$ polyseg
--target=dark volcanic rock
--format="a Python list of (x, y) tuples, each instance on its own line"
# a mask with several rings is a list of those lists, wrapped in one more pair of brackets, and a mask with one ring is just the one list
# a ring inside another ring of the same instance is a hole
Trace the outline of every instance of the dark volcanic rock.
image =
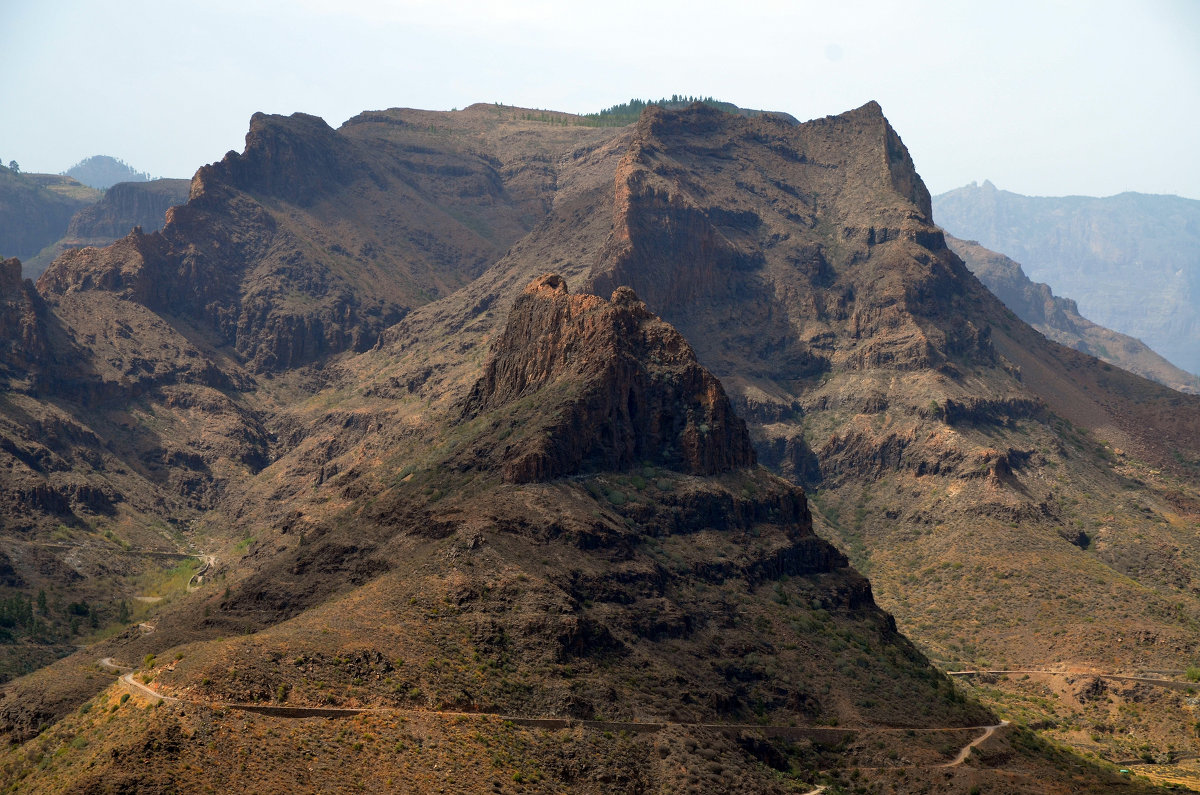
[(570, 295), (561, 277), (551, 274), (533, 281), (517, 301), (483, 375), (468, 398), (464, 414), (470, 417), (509, 407), (516, 416), (528, 413), (539, 428), (499, 451), (505, 478), (516, 483), (543, 480), (586, 470), (621, 469), (646, 461), (694, 474), (713, 474), (756, 463), (745, 424), (734, 414), (719, 381), (697, 363), (693, 351), (681, 335), (650, 312), (629, 288), (618, 288), (609, 301), (591, 295)]
[(352, 180), (365, 166), (341, 145), (336, 132), (317, 116), (300, 113), (285, 117), (257, 113), (252, 117), (244, 154), (231, 152), (219, 163), (202, 168), (198, 177), (204, 180), (221, 180), (241, 190), (267, 195), (303, 205), (310, 204), (321, 194), (335, 191), (337, 187)]
[[(363, 351), (374, 344), (380, 333), (416, 307), (460, 287), (501, 256), (545, 211), (557, 183), (548, 155), (493, 129), (491, 139), (465, 146), (459, 136), (431, 135), (428, 127), (404, 120), (421, 112), (388, 111), (362, 115), (336, 131), (314, 115), (254, 115), (243, 152), (197, 170), (186, 205), (171, 207), (161, 232), (130, 235), (103, 249), (67, 250), (38, 281), (49, 302), (72, 292), (100, 289), (214, 332), (255, 372), (292, 369), (344, 351)], [(581, 129), (561, 133), (563, 150), (570, 153), (580, 141), (611, 133)]]

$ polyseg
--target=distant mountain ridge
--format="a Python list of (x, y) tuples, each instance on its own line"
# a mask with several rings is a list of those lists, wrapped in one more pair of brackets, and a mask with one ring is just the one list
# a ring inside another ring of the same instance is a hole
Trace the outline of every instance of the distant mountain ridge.
[(102, 194), (67, 176), (27, 173), (0, 167), (0, 257), (16, 257), (27, 259), (62, 236), (72, 216), (80, 209), (98, 200)]
[(947, 244), (982, 282), (1022, 319), (1052, 340), (1094, 356), (1129, 371), (1184, 392), (1200, 394), (1200, 378), (1174, 366), (1139, 340), (1096, 324), (1081, 315), (1075, 301), (1054, 295), (1049, 285), (1034, 282), (1026, 276), (1020, 264), (1003, 255), (989, 250), (973, 241), (963, 241), (948, 235)]
[(1034, 281), (1044, 281), (1057, 293), (1076, 300), (1082, 314), (1100, 325), (1140, 339), (1172, 363), (1194, 374), (1200, 373), (1200, 201), (1173, 196), (1124, 193), (1109, 197), (1032, 197), (1001, 190), (988, 181), (948, 191), (932, 199), (937, 222), (956, 237), (971, 240), (1020, 262)]
[(67, 170), (64, 174), (71, 177), (88, 186), (99, 189), (106, 189), (120, 182), (149, 182), (153, 177), (147, 172), (140, 172), (122, 160), (105, 155), (96, 155), (84, 159)]

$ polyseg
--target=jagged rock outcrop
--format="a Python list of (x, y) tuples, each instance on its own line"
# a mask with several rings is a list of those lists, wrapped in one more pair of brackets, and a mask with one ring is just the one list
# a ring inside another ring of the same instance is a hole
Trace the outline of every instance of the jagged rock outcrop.
[[(39, 281), (48, 296), (99, 288), (213, 331), (255, 372), (293, 369), (344, 351), (362, 351), (412, 309), (462, 286), (495, 260), (543, 215), (557, 184), (552, 157), (507, 133), (498, 121), (481, 109), (459, 116), (464, 129), (474, 129), (484, 119), (489, 135), (469, 147), (420, 123), (429, 113), (395, 110), (362, 114), (335, 131), (315, 115), (254, 115), (243, 152), (197, 170), (186, 205), (170, 208), (161, 232), (130, 235), (105, 248), (66, 251)], [(558, 133), (564, 154), (613, 133), (579, 128)]]
[(19, 259), (0, 260), (0, 377), (6, 374), (20, 376), (27, 374), (32, 367), (46, 356), (47, 346), (45, 327), (45, 305), (29, 280), (22, 279), (22, 267)]
[[(615, 174), (611, 231), (589, 289), (601, 293), (627, 283), (695, 344), (702, 360), (723, 378), (740, 370), (756, 376), (811, 377), (834, 368), (919, 370), (939, 367), (956, 358), (995, 359), (986, 328), (977, 327), (961, 309), (961, 280), (969, 274), (946, 248), (941, 232), (931, 224), (930, 199), (903, 145), (875, 102), (854, 111), (796, 126), (780, 118), (740, 119), (697, 104), (677, 114), (649, 108), (637, 125), (634, 139)], [(727, 164), (753, 162), (750, 172)]]
[(514, 419), (530, 422), (537, 429), (519, 428), (519, 439), (500, 450), (504, 478), (517, 483), (544, 480), (588, 470), (616, 470), (647, 462), (694, 474), (713, 474), (755, 464), (755, 457), (745, 425), (734, 413), (719, 381), (697, 363), (693, 351), (679, 333), (648, 311), (630, 288), (617, 288), (609, 301), (593, 295), (571, 295), (561, 277), (551, 273), (532, 282), (515, 304), (483, 374), (468, 398), (463, 415), (473, 417), (511, 407)]
[(196, 177), (199, 184), (221, 182), (243, 191), (267, 196), (302, 205), (310, 204), (358, 177), (369, 167), (340, 140), (336, 131), (319, 117), (297, 112), (288, 117), (256, 113), (251, 118), (244, 153), (229, 152), (222, 161), (201, 168)]

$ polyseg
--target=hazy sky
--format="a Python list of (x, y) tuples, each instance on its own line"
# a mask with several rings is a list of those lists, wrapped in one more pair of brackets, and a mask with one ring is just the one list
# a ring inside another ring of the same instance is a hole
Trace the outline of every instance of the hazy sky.
[(335, 126), (362, 110), (401, 106), (444, 110), (483, 101), (587, 113), (628, 99), (687, 94), (712, 95), (744, 106), (786, 111), (802, 120), (838, 113), (876, 99), (911, 151), (920, 172), (933, 193), (985, 178), (1019, 193), (1108, 195), (1126, 190), (1200, 196), (1200, 0), (1009, 0), (987, 3), (974, 0), (881, 2), (754, 0), (491, 2), (484, 0), (233, 0), (175, 1), (0, 0), (0, 159), (17, 160), (25, 171), (60, 172), (90, 154), (111, 154), (158, 176), (187, 176), (230, 149), (240, 150), (253, 112), (313, 112)]

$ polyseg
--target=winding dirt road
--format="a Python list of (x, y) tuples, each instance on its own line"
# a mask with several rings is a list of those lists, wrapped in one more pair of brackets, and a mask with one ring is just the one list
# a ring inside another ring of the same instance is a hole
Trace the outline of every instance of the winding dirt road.
[[(878, 727), (843, 728), (839, 727), (742, 724), (644, 722), (633, 721), (623, 722), (564, 718), (543, 718), (503, 715), (494, 713), (414, 710), (382, 707), (318, 707), (274, 705), (270, 704), (190, 701), (162, 694), (135, 680), (135, 669), (117, 662), (111, 656), (98, 660), (101, 666), (117, 672), (122, 683), (133, 692), (144, 697), (167, 702), (215, 708), (234, 709), (283, 718), (323, 717), (328, 718), (347, 717), (367, 713), (395, 714), (410, 716), (432, 714), (448, 718), (471, 717), (485, 717), (533, 728), (553, 730), (580, 727), (603, 731), (639, 733), (653, 733), (673, 727), (710, 729), (727, 733), (760, 732), (767, 736), (835, 744), (847, 736), (863, 732), (909, 733), (914, 731), (925, 733), (981, 730), (982, 734), (960, 750), (955, 759), (938, 767), (960, 766), (969, 756), (972, 750), (993, 735), (997, 730), (1009, 725), (1009, 720), (991, 726), (965, 726), (924, 728)], [(819, 787), (806, 795), (823, 792), (825, 788)]]
[(979, 670), (947, 671), (947, 675), (960, 677), (980, 675), (997, 675), (1030, 674), (1087, 677), (1135, 683), (1141, 683), (1153, 686), (1184, 691), (1197, 688), (1197, 683), (1160, 678), (1080, 671), (1037, 669), (981, 669)]
[(149, 698), (169, 702), (179, 703), (180, 699), (171, 696), (167, 696), (159, 693), (141, 683), (134, 680), (135, 670), (131, 667), (122, 665), (109, 656), (98, 661), (100, 665), (117, 671), (122, 682), (133, 691)]
[(199, 557), (203, 563), (202, 568), (193, 575), (189, 580), (187, 587), (188, 593), (197, 589), (203, 584), (205, 574), (216, 565), (216, 557), (212, 555), (201, 553), (192, 557)]
[(998, 724), (986, 727), (981, 735), (960, 750), (954, 760), (938, 767), (955, 767), (964, 763), (970, 755), (973, 750), (992, 736), (997, 730), (1007, 726), (1011, 723), (1007, 720), (1003, 720)]

